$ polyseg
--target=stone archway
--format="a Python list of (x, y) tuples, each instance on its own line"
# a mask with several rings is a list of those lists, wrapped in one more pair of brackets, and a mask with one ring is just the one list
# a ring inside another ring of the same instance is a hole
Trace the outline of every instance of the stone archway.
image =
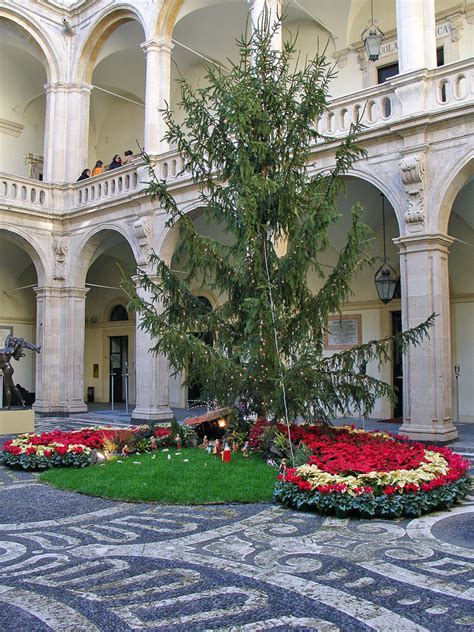
[(58, 75), (57, 62), (44, 35), (34, 24), (13, 12), (0, 8), (0, 53), (3, 63), (0, 79), (0, 91), (2, 95), (0, 111), (2, 138), (2, 154), (0, 158), (0, 171), (14, 175), (42, 179), (44, 171), (45, 141), (46, 100), (44, 86)]
[(449, 248), (449, 296), (451, 327), (451, 334), (453, 401), (453, 417), (456, 423), (474, 421), (474, 396), (471, 385), (474, 368), (474, 282), (470, 271), (474, 262), (474, 211), (472, 207), (474, 196), (474, 159), (461, 166), (448, 187), (442, 210), (446, 210), (449, 204), (449, 220), (446, 231), (452, 241)]
[[(117, 404), (135, 402), (136, 330), (135, 315), (132, 311), (127, 319), (110, 319), (110, 313), (116, 305), (127, 306), (128, 298), (121, 286), (124, 276), (132, 278), (136, 269), (136, 245), (121, 226), (106, 225), (97, 228), (82, 238), (81, 243), (77, 245), (71, 280), (72, 286), (85, 288), (84, 321), (84, 395), (89, 402)], [(112, 366), (112, 346), (118, 344), (121, 351), (120, 357), (113, 356), (116, 365)]]
[[(39, 251), (30, 241), (16, 233), (0, 228), (0, 323), (0, 347), (4, 346), (4, 340), (8, 334), (23, 338), (29, 342), (41, 345), (43, 330), (40, 310), (37, 310), (37, 304), (35, 291), (40, 283), (44, 283), (45, 273), (44, 263)], [(33, 403), (39, 386), (41, 391), (41, 360), (37, 360), (37, 355), (32, 353), (26, 353), (20, 362), (14, 364), (14, 381), (24, 389), (23, 395), (28, 405)], [(13, 405), (19, 404), (13, 396)]]
[(115, 6), (98, 18), (80, 52), (77, 62), (77, 73), (81, 82), (91, 87), (91, 92), (88, 107), (88, 151), (87, 166), (92, 168), (99, 159), (107, 169), (115, 154), (120, 154), (123, 160), (125, 151), (131, 150), (134, 155), (139, 153), (137, 142), (143, 147), (144, 143), (145, 83), (145, 59), (141, 46), (146, 37), (146, 29), (143, 18), (134, 7)]

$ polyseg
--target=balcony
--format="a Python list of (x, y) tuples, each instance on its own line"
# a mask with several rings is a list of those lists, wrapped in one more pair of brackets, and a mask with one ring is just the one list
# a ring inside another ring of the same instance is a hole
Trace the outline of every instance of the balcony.
[[(429, 71), (425, 70), (395, 77), (387, 83), (331, 100), (328, 109), (315, 124), (322, 137), (314, 147), (315, 155), (321, 150), (327, 136), (336, 141), (347, 133), (351, 124), (360, 120), (364, 126), (360, 140), (379, 134), (383, 143), (383, 135), (393, 133), (393, 129), (418, 125), (421, 118), (429, 115), (431, 122), (471, 112), (474, 99), (474, 72), (472, 60), (465, 60)], [(146, 166), (139, 160), (129, 165), (77, 183), (62, 185), (52, 185), (25, 178), (0, 174), (1, 199), (0, 209), (54, 216), (75, 215), (129, 202), (143, 196), (144, 185), (149, 179)], [(173, 188), (178, 187), (189, 181), (189, 174), (183, 172), (183, 164), (180, 156), (172, 151), (162, 155), (155, 165), (157, 178), (168, 181)], [(412, 96), (409, 104), (402, 101), (407, 87)]]

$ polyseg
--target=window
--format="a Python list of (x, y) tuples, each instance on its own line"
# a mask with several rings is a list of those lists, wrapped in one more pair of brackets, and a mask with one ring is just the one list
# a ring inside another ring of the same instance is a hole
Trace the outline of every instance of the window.
[(444, 58), (444, 47), (440, 46), (442, 47), (440, 47), (436, 49), (437, 67), (444, 66), (445, 63)]
[(110, 321), (127, 321), (128, 319), (128, 314), (126, 308), (122, 305), (117, 305), (112, 309), (110, 317)]
[(399, 69), (398, 62), (377, 68), (377, 73), (378, 85), (383, 83), (395, 75), (399, 74)]

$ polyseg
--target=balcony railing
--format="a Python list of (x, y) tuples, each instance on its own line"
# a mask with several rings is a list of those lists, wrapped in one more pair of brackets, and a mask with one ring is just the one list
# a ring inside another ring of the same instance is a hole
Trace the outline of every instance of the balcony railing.
[[(344, 136), (349, 131), (351, 124), (362, 122), (364, 129), (382, 127), (399, 116), (398, 102), (393, 87), (389, 84), (383, 84), (349, 95), (330, 100), (328, 109), (316, 123), (318, 132), (323, 136), (337, 137)], [(323, 137), (320, 142), (325, 142)]]
[(431, 74), (432, 85), (430, 106), (432, 110), (438, 110), (447, 106), (451, 106), (461, 105), (469, 101), (474, 101), (474, 70), (472, 62), (468, 63), (464, 61), (435, 69)]
[[(351, 124), (359, 120), (363, 123), (362, 141), (366, 134), (382, 132), (400, 121), (404, 125), (416, 124), (417, 115), (438, 114), (463, 108), (471, 109), (474, 101), (474, 68), (471, 60), (465, 60), (427, 72), (423, 71), (409, 75), (399, 75), (390, 82), (331, 100), (325, 113), (315, 124), (322, 137), (320, 142), (316, 144), (314, 150), (318, 152), (325, 137), (340, 138), (346, 134)], [(4, 205), (57, 215), (102, 207), (115, 202), (126, 201), (141, 195), (149, 178), (146, 168), (140, 160), (129, 165), (80, 182), (56, 186), (21, 177), (0, 174), (0, 194)], [(155, 165), (157, 178), (165, 180), (174, 186), (179, 186), (190, 177), (183, 170), (182, 158), (175, 152), (171, 151), (160, 156)], [(399, 87), (409, 85), (411, 81), (425, 84), (420, 86), (418, 108), (411, 117), (404, 116)]]
[(26, 208), (39, 210), (44, 209), (49, 209), (51, 205), (51, 185), (39, 181), (17, 176), (12, 176), (5, 174), (0, 174), (0, 196), (6, 205), (11, 206), (18, 206)]
[(117, 200), (121, 198), (125, 198), (136, 192), (139, 184), (137, 169), (137, 163), (132, 165), (115, 169), (97, 176), (92, 177), (82, 181), (74, 186), (75, 190), (75, 203), (76, 207), (81, 207), (91, 205), (96, 205), (106, 203), (111, 200)]

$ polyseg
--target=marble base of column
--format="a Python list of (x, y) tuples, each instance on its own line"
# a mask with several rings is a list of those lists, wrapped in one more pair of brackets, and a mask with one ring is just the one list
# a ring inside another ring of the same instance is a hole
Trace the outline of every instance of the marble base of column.
[(171, 421), (173, 417), (173, 412), (170, 407), (163, 405), (165, 406), (153, 407), (155, 408), (137, 407), (132, 411), (132, 420), (135, 422), (141, 422), (162, 421)]
[(88, 411), (87, 405), (83, 402), (74, 403), (65, 405), (49, 404), (46, 402), (39, 401), (34, 403), (32, 407), (36, 414), (43, 416), (51, 416), (66, 417), (72, 414), (79, 413), (87, 413)]
[(404, 422), (399, 429), (399, 433), (408, 436), (411, 440), (424, 442), (428, 442), (434, 444), (446, 444), (452, 442), (458, 438), (458, 433), (456, 429), (453, 425), (451, 419), (450, 419), (443, 424), (437, 425), (430, 429), (425, 426), (417, 426)]

